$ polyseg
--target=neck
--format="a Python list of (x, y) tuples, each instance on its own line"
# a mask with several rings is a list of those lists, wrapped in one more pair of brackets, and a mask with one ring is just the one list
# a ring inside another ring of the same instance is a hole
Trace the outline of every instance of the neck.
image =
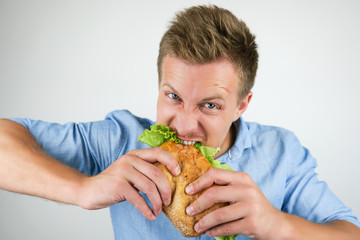
[(235, 142), (237, 135), (236, 128), (234, 123), (232, 123), (230, 127), (229, 131), (222, 146), (221, 147), (220, 151), (214, 156), (215, 159), (219, 157), (229, 150), (233, 145)]

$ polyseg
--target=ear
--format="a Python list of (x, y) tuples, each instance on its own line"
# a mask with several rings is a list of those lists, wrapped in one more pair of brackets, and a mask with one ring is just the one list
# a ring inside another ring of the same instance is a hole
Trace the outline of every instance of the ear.
[(253, 94), (251, 91), (241, 100), (241, 101), (235, 114), (233, 121), (237, 120), (246, 110), (252, 98)]

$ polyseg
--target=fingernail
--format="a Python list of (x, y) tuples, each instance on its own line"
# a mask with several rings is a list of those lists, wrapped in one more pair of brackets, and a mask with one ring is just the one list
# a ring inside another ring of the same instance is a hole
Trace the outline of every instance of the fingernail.
[(159, 216), (161, 214), (162, 210), (160, 209), (159, 209), (156, 214), (156, 216)]
[(191, 216), (193, 214), (194, 210), (193, 206), (191, 205), (186, 208), (186, 213)]
[(197, 222), (194, 227), (194, 228), (196, 232), (200, 232), (199, 226)]
[(178, 175), (180, 174), (180, 166), (177, 166), (175, 169), (175, 174)]
[(168, 206), (171, 204), (171, 198), (170, 198), (166, 201), (165, 205)]
[(187, 186), (185, 190), (187, 194), (191, 194), (192, 193), (194, 189), (192, 184), (191, 184)]
[(154, 221), (156, 219), (155, 215), (151, 215), (150, 217), (151, 221)]

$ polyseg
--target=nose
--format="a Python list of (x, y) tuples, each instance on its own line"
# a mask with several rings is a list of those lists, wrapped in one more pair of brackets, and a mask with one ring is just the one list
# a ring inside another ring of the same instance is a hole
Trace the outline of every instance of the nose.
[(191, 111), (187, 111), (183, 109), (177, 112), (176, 116), (173, 120), (173, 122), (172, 127), (177, 131), (178, 135), (187, 138), (192, 139), (192, 138), (197, 136), (199, 131), (198, 117), (195, 113)]

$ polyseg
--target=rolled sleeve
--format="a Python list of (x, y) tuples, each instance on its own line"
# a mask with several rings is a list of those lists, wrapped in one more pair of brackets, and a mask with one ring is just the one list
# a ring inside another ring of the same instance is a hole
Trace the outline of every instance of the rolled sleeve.
[(62, 124), (46, 122), (27, 118), (10, 118), (10, 120), (20, 123), (29, 130), (45, 152), (56, 159), (69, 166), (74, 168), (87, 175), (91, 176), (100, 173), (121, 156), (131, 150), (148, 147), (142, 143), (138, 142), (137, 138), (145, 128), (147, 128), (154, 123), (147, 119), (134, 116), (133, 114), (126, 110), (117, 110), (106, 115), (105, 120), (85, 123), (70, 123)]
[(54, 158), (69, 166), (74, 168), (87, 175), (93, 175), (99, 173), (99, 167), (95, 158), (95, 156), (91, 150), (90, 145), (91, 140), (84, 130), (87, 124), (67, 123), (62, 125), (62, 124), (46, 122), (38, 120), (34, 120), (27, 118), (12, 118), (11, 120), (20, 123), (28, 129), (44, 151)]
[(333, 193), (325, 182), (319, 181), (315, 169), (317, 165), (315, 160), (306, 148), (302, 147), (297, 138), (294, 135), (291, 140), (290, 163), (290, 169), (286, 184), (286, 194), (282, 210), (291, 214), (297, 215), (315, 223), (323, 223), (335, 220), (346, 220), (360, 227), (359, 221), (357, 219), (352, 213), (351, 209), (345, 206)]

